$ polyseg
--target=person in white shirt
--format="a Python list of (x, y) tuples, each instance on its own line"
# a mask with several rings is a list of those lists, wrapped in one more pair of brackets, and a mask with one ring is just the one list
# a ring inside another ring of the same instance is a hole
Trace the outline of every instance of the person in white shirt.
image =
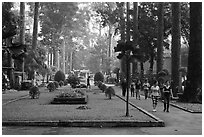
[(145, 79), (145, 82), (143, 84), (143, 88), (145, 96), (145, 99), (147, 99), (148, 95), (148, 93), (150, 85), (148, 82), (148, 79)]
[(151, 88), (151, 95), (153, 106), (153, 112), (156, 112), (156, 108), (158, 100), (159, 95), (160, 96), (159, 92), (160, 94), (159, 89), (160, 91), (158, 84), (159, 83), (155, 80), (152, 87)]

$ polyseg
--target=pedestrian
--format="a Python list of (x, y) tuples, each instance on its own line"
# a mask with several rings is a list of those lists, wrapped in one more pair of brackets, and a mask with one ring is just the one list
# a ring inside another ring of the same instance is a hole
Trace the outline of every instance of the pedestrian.
[(149, 81), (148, 83), (148, 79), (145, 79), (145, 82), (143, 84), (143, 88), (145, 96), (145, 99), (147, 99), (150, 86)]
[(122, 80), (121, 84), (122, 90), (122, 96), (125, 96), (127, 87), (126, 80), (124, 80), (126, 79)]
[(131, 85), (131, 89), (130, 87), (131, 91), (131, 97), (134, 97), (134, 91), (135, 89), (133, 83)]
[(165, 84), (163, 89), (164, 101), (164, 110), (162, 111), (166, 112), (164, 111), (169, 112), (169, 107), (170, 97), (172, 96), (173, 98), (172, 90), (170, 85), (170, 81), (167, 80)]
[(159, 94), (159, 89), (158, 82), (155, 80), (152, 87), (151, 88), (151, 95), (153, 106), (153, 112), (156, 112), (156, 108), (158, 100)]
[(135, 84), (136, 90), (136, 100), (138, 98), (140, 101), (140, 92), (142, 85), (141, 81), (140, 80), (139, 78)]
[(87, 88), (91, 89), (89, 88), (91, 88), (90, 81), (90, 76), (88, 76), (87, 81)]

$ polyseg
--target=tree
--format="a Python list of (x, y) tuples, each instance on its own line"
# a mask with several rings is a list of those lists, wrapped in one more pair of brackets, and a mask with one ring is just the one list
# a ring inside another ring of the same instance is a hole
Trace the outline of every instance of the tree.
[(76, 22), (73, 22), (73, 18), (76, 13), (77, 9), (78, 11), (77, 3), (69, 2), (45, 2), (41, 3), (40, 17), (41, 27), (42, 27), (41, 34), (40, 34), (42, 38), (41, 42), (49, 48), (50, 48), (51, 53), (50, 54), (54, 59), (53, 58), (54, 62), (50, 64), (54, 64), (52, 65), (56, 66), (57, 59), (56, 57), (57, 53), (60, 49), (61, 43), (62, 45), (62, 41), (61, 37), (63, 36), (65, 40), (65, 36), (66, 38), (66, 40), (72, 41), (72, 37), (71, 37), (73, 33), (72, 31), (73, 29), (73, 24)]
[(186, 88), (185, 88), (183, 97), (185, 101), (191, 102), (196, 101), (196, 96), (198, 91), (199, 90), (197, 89), (202, 87), (202, 3), (200, 2), (191, 2), (190, 5), (190, 42), (189, 49), (188, 66), (187, 79), (187, 83)]
[(163, 67), (163, 35), (164, 31), (163, 33), (164, 28), (163, 15), (164, 17), (163, 4), (164, 6), (163, 2), (161, 2), (159, 3), (158, 16), (158, 33), (157, 42), (158, 40), (157, 49), (157, 73), (161, 71)]
[[(12, 45), (11, 44), (12, 37), (16, 35), (17, 34), (18, 22), (18, 16), (14, 14), (15, 13), (11, 10), (13, 7), (13, 3), (11, 2), (3, 2), (2, 5), (2, 40), (3, 38), (2, 43), (5, 48), (3, 51), (3, 61), (2, 65), (7, 64), (7, 67), (10, 68), (10, 69), (6, 69), (8, 77), (9, 77), (11, 89), (12, 88), (14, 87), (14, 78), (13, 69), (11, 69), (14, 65), (14, 62), (12, 58), (12, 54), (7, 48)], [(8, 60), (7, 61), (7, 62), (4, 61)], [(4, 65), (3, 67), (5, 67)], [(4, 71), (4, 68), (3, 69)]]
[[(20, 19), (21, 17), (20, 23), (21, 21), (20, 26), (20, 41), (19, 39), (20, 43), (25, 44), (25, 4), (26, 3), (22, 2), (20, 4)], [(22, 66), (22, 82), (24, 79), (24, 57), (22, 63), (22, 64), (21, 68)]]
[(181, 48), (180, 41), (180, 26), (181, 26), (180, 22), (181, 18), (180, 9), (180, 4), (179, 2), (176, 2), (172, 3), (172, 50), (172, 74), (172, 87), (173, 95), (177, 95), (177, 91), (179, 87), (180, 77), (179, 69), (180, 67), (180, 46)]

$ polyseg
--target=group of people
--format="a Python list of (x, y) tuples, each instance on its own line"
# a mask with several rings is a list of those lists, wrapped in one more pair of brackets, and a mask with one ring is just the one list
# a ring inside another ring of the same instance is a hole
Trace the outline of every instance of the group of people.
[[(151, 85), (148, 81), (148, 79), (145, 79), (143, 83), (140, 79), (137, 79), (135, 83), (131, 83), (130, 88), (131, 93), (131, 97), (135, 97), (133, 96), (136, 95), (136, 99), (142, 99), (140, 98), (141, 90), (142, 92), (143, 90), (145, 99), (147, 99), (149, 96), (152, 99), (153, 111), (156, 112), (157, 103), (159, 98), (162, 97), (164, 100), (164, 109), (163, 111), (169, 112), (169, 106), (170, 98), (173, 97), (172, 91), (171, 88), (170, 82), (168, 79), (165, 83), (161, 83), (159, 84), (157, 80), (154, 80), (152, 84)], [(123, 95), (124, 97), (125, 95), (125, 90), (122, 84)], [(125, 83), (121, 83), (123, 84)]]

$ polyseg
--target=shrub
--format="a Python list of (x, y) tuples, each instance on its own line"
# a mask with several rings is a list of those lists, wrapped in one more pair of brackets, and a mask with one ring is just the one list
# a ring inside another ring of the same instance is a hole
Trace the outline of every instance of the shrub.
[(94, 76), (94, 81), (99, 81), (103, 82), (104, 81), (104, 77), (102, 73), (101, 72), (97, 72)]
[(60, 80), (59, 85), (61, 88), (64, 84), (64, 82), (62, 81), (61, 82)]
[(67, 81), (71, 86), (73, 88), (75, 88), (77, 84), (81, 83), (80, 82), (80, 80), (77, 76), (73, 75), (69, 75)]
[(106, 89), (108, 87), (104, 84), (103, 83), (100, 87), (100, 88), (102, 91), (103, 93)]
[(55, 90), (56, 89), (59, 87), (59, 83), (56, 81), (53, 82), (55, 86)]
[(65, 79), (65, 74), (61, 71), (57, 71), (54, 77), (54, 81), (61, 82), (59, 81), (64, 81)]
[(116, 82), (116, 78), (110, 77), (108, 79), (108, 83), (111, 84), (115, 84)]
[(32, 82), (22, 82), (21, 85), (21, 90), (29, 90), (32, 86)]
[(111, 99), (111, 97), (115, 95), (115, 91), (112, 87), (108, 87), (105, 91), (106, 98), (108, 95), (109, 99)]
[(51, 92), (55, 90), (55, 84), (52, 82), (50, 82), (47, 86), (47, 87), (50, 93)]
[(30, 95), (32, 99), (37, 98), (39, 98), (40, 94), (39, 88), (36, 86), (34, 86), (30, 88), (29, 95)]
[(101, 89), (101, 87), (103, 83), (100, 81), (98, 81), (97, 84), (99, 89)]

